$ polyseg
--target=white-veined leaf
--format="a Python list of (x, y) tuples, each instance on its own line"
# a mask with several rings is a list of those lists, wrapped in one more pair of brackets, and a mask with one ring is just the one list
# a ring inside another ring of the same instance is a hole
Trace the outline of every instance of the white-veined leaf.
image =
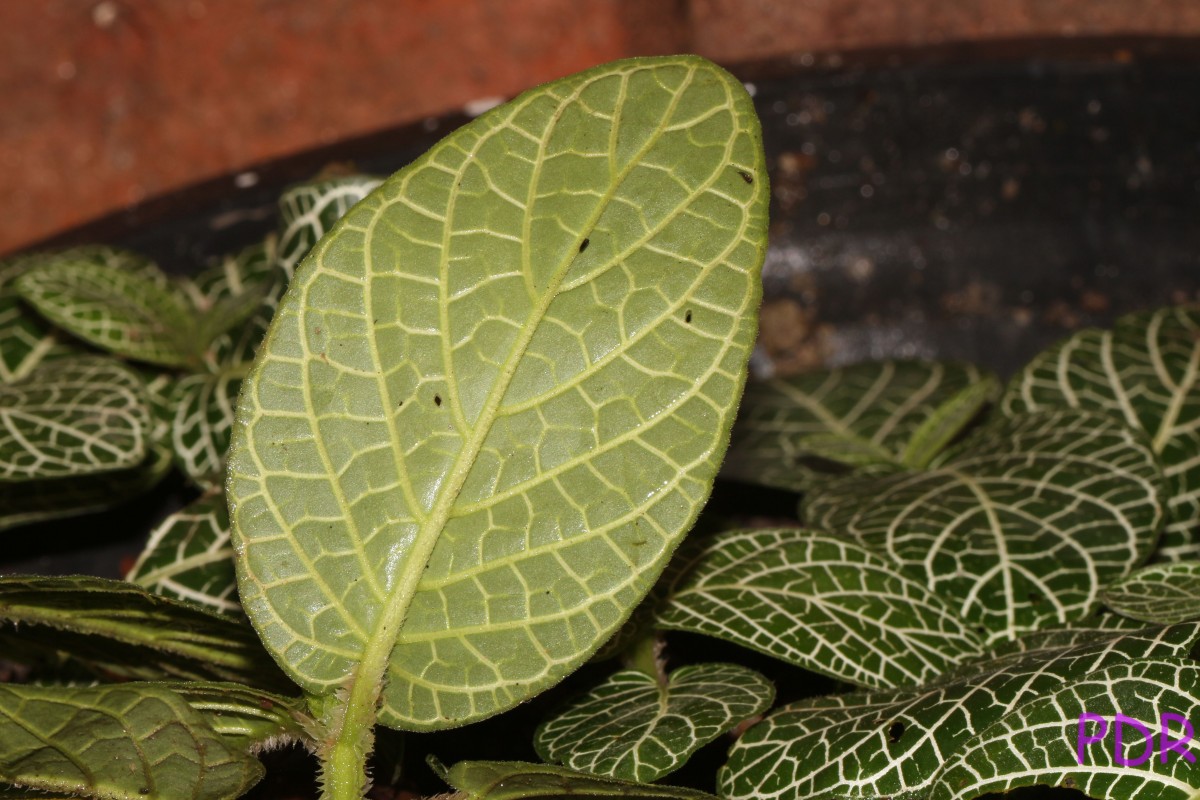
[(255, 758), (228, 745), (183, 698), (162, 685), (134, 684), (86, 687), (0, 684), (0, 781), (53, 792), (62, 791), (113, 800), (234, 800), (261, 779), (264, 770)]
[[(930, 447), (948, 442), (957, 431), (950, 429), (953, 424), (965, 425), (990, 397), (995, 380), (972, 365), (915, 361), (872, 362), (748, 384), (723, 471), (725, 477), (784, 489), (803, 490), (831, 469), (820, 461), (863, 464), (863, 455), (874, 454), (877, 460), (899, 462), (905, 457), (927, 457)], [(958, 396), (974, 383), (984, 383), (985, 391)], [(938, 409), (952, 400), (954, 413), (937, 414)], [(966, 414), (964, 400), (974, 400), (979, 404)]]
[(236, 596), (236, 583), (227, 509), (224, 494), (214, 493), (201, 498), (168, 517), (154, 529), (146, 546), (126, 579), (158, 594), (201, 604), (225, 613), (239, 614), (242, 610)]
[(95, 356), (83, 356), (42, 364), (17, 383), (0, 384), (0, 482), (19, 482), (67, 477), (136, 467), (146, 458), (150, 428), (150, 410), (140, 376), (115, 359)]
[(610, 797), (625, 800), (715, 800), (712, 795), (688, 788), (629, 782), (592, 775), (554, 766), (513, 762), (463, 761), (442, 773), (443, 779), (470, 800), (562, 800), (569, 798), (581, 800)]
[(862, 686), (885, 687), (926, 683), (959, 662), (981, 654), (980, 639), (934, 594), (885, 559), (851, 541), (810, 530), (740, 530), (714, 536), (685, 563), (671, 566), (676, 578), (657, 617), (660, 627), (710, 635), (745, 646), (800, 666)]
[(535, 734), (534, 745), (542, 759), (587, 773), (646, 783), (656, 781), (681, 767), (696, 750), (742, 722), (766, 710), (774, 698), (774, 688), (768, 680), (752, 670), (734, 664), (708, 663), (685, 666), (672, 671), (663, 681), (640, 670), (623, 670), (610, 676), (558, 714), (542, 723)]
[(960, 673), (920, 689), (897, 689), (820, 697), (787, 705), (747, 731), (731, 749), (729, 760), (717, 776), (721, 795), (729, 800), (800, 800), (804, 798), (858, 798), (862, 800), (927, 797), (939, 769), (973, 737), (1022, 703), (1039, 698), (1113, 665), (1146, 657), (1169, 658), (1185, 657), (1200, 637), (1200, 625), (1190, 624), (1110, 636), (1105, 639), (1055, 646), (1051, 643), (962, 669)]
[(241, 601), (269, 648), (310, 694), (330, 696), (348, 686), (354, 717), (373, 713), (381, 684), (380, 723), (414, 730), (451, 727), (503, 711), (562, 679), (607, 639), (649, 589), (707, 497), (724, 449), (754, 336), (765, 235), (767, 190), (757, 119), (742, 84), (702, 58), (669, 57), (616, 62), (535, 89), (460, 128), (351, 209), (299, 267), (243, 387), (230, 457), (229, 490)]
[(1165, 624), (1200, 618), (1200, 562), (1180, 562), (1179, 563), (1154, 565), (1139, 570), (1105, 589), (1102, 597), (1104, 604), (1120, 615), (1144, 622)]
[(382, 183), (382, 178), (366, 175), (350, 175), (328, 178), (321, 178), (291, 187), (282, 194), (279, 200), (280, 232), (278, 254), (278, 262), (288, 281), (292, 278), (296, 267), (313, 246), (349, 209)]
[(1161, 560), (1176, 560), (1200, 557), (1200, 307), (1172, 307), (1123, 316), (1112, 331), (1090, 329), (1082, 331), (1037, 356), (1008, 383), (1001, 405), (1006, 413), (1067, 407), (1111, 412), (1128, 424), (1147, 432), (1166, 474), (1168, 515), (1164, 535), (1154, 558)]
[[(1099, 672), (1076, 678), (1049, 694), (1021, 704), (959, 747), (949, 758), (936, 777), (930, 800), (962, 800), (1034, 785), (1063, 786), (1079, 790), (1088, 797), (1130, 800), (1193, 800), (1200, 789), (1200, 772), (1182, 753), (1196, 759), (1191, 746), (1184, 744), (1181, 752), (1170, 750), (1170, 741), (1194, 741), (1191, 720), (1200, 701), (1200, 665), (1181, 659), (1146, 659), (1117, 664)], [(1123, 722), (1124, 735), (1120, 751), (1115, 744), (1118, 713), (1142, 725), (1149, 733), (1149, 740), (1129, 722)]]
[(163, 366), (197, 365), (206, 342), (198, 342), (195, 335), (196, 315), (185, 295), (160, 272), (130, 269), (64, 254), (27, 271), (16, 280), (16, 287), (22, 298), (53, 323), (89, 343), (118, 355)]
[(925, 471), (903, 471), (881, 476), (852, 476), (822, 485), (805, 499), (803, 518), (822, 529), (853, 536), (864, 545), (891, 558), (924, 581), (972, 624), (985, 627), (992, 639), (1010, 638), (1023, 632), (1079, 620), (1093, 611), (1102, 586), (1124, 575), (1148, 558), (1157, 540), (1161, 520), (1162, 475), (1145, 435), (1106, 415), (1067, 411), (996, 418)]

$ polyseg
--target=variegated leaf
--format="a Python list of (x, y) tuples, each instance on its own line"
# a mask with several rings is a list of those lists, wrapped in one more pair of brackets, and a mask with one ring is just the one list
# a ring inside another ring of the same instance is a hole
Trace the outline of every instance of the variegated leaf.
[(1200, 557), (1200, 306), (1166, 308), (1124, 316), (1111, 331), (1091, 329), (1081, 331), (1038, 356), (1008, 384), (1001, 405), (1006, 414), (1065, 407), (1112, 412), (1127, 424), (1145, 431), (1162, 463), (1167, 481), (1168, 519), (1155, 559), (1170, 561)]
[[(1200, 702), (1200, 664), (1182, 659), (1146, 659), (1125, 662), (1073, 680), (1047, 695), (1024, 702), (960, 746), (949, 758), (936, 777), (930, 800), (966, 800), (990, 793), (1004, 793), (1020, 787), (1039, 785), (1062, 786), (1078, 790), (1089, 797), (1128, 800), (1193, 800), (1200, 792), (1200, 775), (1191, 746), (1184, 744), (1173, 750), (1170, 742), (1194, 741), (1191, 721)], [(1122, 747), (1116, 748), (1118, 715), (1124, 715)], [(1142, 725), (1146, 733), (1139, 732), (1136, 725)]]
[(0, 577), (0, 628), (19, 629), (22, 642), (62, 651), (108, 675), (141, 678), (177, 677), (190, 679), (236, 681), (264, 689), (287, 691), (294, 688), (266, 654), (253, 630), (245, 622), (186, 603), (159, 596), (126, 582), (81, 576), (63, 577), (13, 577)]
[(115, 800), (228, 800), (241, 796), (262, 777), (263, 768), (254, 757), (227, 744), (185, 700), (167, 688), (151, 684), (135, 684), (83, 687), (15, 685), (0, 685), (0, 781), (31, 788)]
[(171, 444), (176, 463), (189, 479), (204, 490), (218, 489), (223, 482), (225, 458), (228, 448), (240, 386), (250, 365), (247, 361), (239, 364), (223, 365), (215, 371), (188, 375), (178, 380), (172, 389), (171, 403), (174, 413), (171, 430)]
[[(971, 365), (913, 361), (869, 362), (748, 385), (723, 471), (726, 477), (786, 489), (805, 490), (815, 477), (830, 472), (828, 461), (854, 465), (876, 461), (901, 463), (903, 458), (926, 459), (930, 448), (947, 443), (973, 417), (994, 392), (994, 379)], [(959, 396), (962, 391), (980, 382), (984, 389)], [(939, 414), (939, 408), (952, 401), (953, 405)], [(966, 401), (977, 404), (968, 410)]]
[(810, 798), (854, 798), (862, 800), (927, 797), (940, 768), (971, 739), (1021, 704), (1042, 697), (1113, 665), (1142, 658), (1184, 658), (1200, 637), (1200, 625), (1187, 623), (1177, 626), (1109, 636), (1102, 639), (1056, 646), (1051, 643), (966, 668), (956, 675), (922, 688), (876, 691), (820, 697), (786, 706), (751, 728), (737, 741), (718, 777), (722, 797), (732, 800), (798, 800)]
[(349, 175), (329, 178), (321, 178), (294, 186), (285, 191), (279, 200), (280, 230), (278, 254), (278, 262), (288, 281), (292, 278), (296, 266), (322, 236), (355, 204), (380, 185), (382, 179), (376, 176), (362, 175)]
[(1140, 570), (1105, 589), (1102, 597), (1104, 604), (1122, 616), (1145, 622), (1165, 624), (1200, 618), (1200, 562), (1180, 562), (1172, 564), (1153, 565)]
[(24, 273), (15, 283), (22, 298), (53, 323), (89, 343), (122, 356), (164, 366), (198, 365), (206, 343), (198, 341), (196, 335), (196, 314), (184, 294), (161, 273), (129, 269), (64, 255), (48, 261)]
[(241, 614), (241, 607), (236, 598), (236, 581), (227, 508), (223, 493), (214, 493), (201, 498), (167, 518), (152, 532), (148, 543), (126, 579), (158, 594), (201, 604), (224, 613)]
[(654, 782), (681, 767), (696, 750), (738, 724), (766, 710), (774, 698), (774, 687), (767, 679), (752, 670), (732, 664), (713, 663), (684, 666), (661, 679), (639, 670), (625, 670), (615, 673), (538, 728), (533, 743), (542, 759), (587, 773), (640, 782)]
[(852, 476), (822, 485), (806, 498), (803, 518), (824, 529), (853, 536), (865, 546), (889, 556), (944, 597), (970, 624), (984, 627), (992, 639), (1010, 638), (1024, 632), (1081, 619), (1093, 611), (1101, 588), (1143, 562), (1152, 553), (1162, 519), (1162, 475), (1145, 435), (1106, 415), (1066, 411), (997, 418), (925, 471), (903, 471), (881, 476)]
[(150, 433), (150, 410), (140, 376), (115, 359), (96, 356), (81, 356), (42, 364), (17, 383), (0, 384), (0, 483), (52, 479), (137, 467), (146, 457)]
[(927, 586), (901, 572), (893, 564), (853, 542), (811, 530), (740, 530), (711, 537), (687, 564), (681, 565), (657, 620), (661, 627), (715, 636), (765, 653), (797, 665), (862, 686), (885, 687), (919, 684), (933, 679), (958, 662), (980, 654), (980, 640)]
[(284, 279), (279, 267), (276, 237), (272, 235), (260, 242), (251, 245), (232, 255), (224, 257), (221, 262), (201, 272), (183, 286), (195, 308), (203, 312), (208, 312), (233, 298), (246, 296), (261, 299), (274, 282)]
[(458, 791), (463, 800), (586, 800), (590, 798), (619, 798), (623, 800), (716, 800), (713, 796), (693, 789), (631, 782), (597, 776), (548, 765), (512, 762), (463, 761), (456, 764), (442, 775), (443, 779)]

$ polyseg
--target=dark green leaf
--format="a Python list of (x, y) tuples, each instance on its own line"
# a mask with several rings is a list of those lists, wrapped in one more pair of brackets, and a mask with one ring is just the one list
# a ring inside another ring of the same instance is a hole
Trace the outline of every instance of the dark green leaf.
[(1128, 573), (1151, 554), (1162, 520), (1161, 499), (1162, 475), (1145, 436), (1106, 415), (1069, 411), (995, 419), (925, 471), (903, 471), (875, 477), (852, 476), (824, 484), (807, 498), (803, 517), (823, 529), (852, 536), (869, 548), (889, 555), (942, 596), (971, 624), (985, 627), (993, 639), (1010, 638), (1022, 632), (1082, 619), (1095, 610), (1101, 586)]
[(458, 763), (443, 776), (445, 780), (471, 800), (583, 800), (606, 797), (653, 800), (716, 800), (710, 795), (693, 789), (628, 782), (576, 772), (559, 767), (512, 762), (463, 761)]
[(611, 676), (538, 728), (533, 742), (542, 759), (588, 773), (639, 782), (654, 782), (684, 765), (693, 752), (740, 723), (766, 710), (774, 698), (774, 686), (753, 670), (731, 664), (710, 663), (685, 666), (673, 671), (665, 683), (639, 670), (624, 670)]

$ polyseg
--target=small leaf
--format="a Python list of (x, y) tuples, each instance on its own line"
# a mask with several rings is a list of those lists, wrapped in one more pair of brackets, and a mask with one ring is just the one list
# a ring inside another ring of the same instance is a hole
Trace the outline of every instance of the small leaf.
[(308, 723), (302, 700), (259, 690), (241, 684), (224, 682), (179, 681), (151, 684), (166, 688), (181, 696), (189, 705), (203, 716), (213, 730), (235, 751), (256, 754), (299, 742), (310, 748), (313, 744), (305, 727)]
[(1200, 306), (1166, 308), (1123, 316), (1112, 331), (1090, 329), (1082, 331), (1035, 357), (1025, 369), (1011, 379), (1001, 403), (1005, 414), (1066, 407), (1113, 413), (1130, 426), (1146, 431), (1162, 464), (1167, 482), (1167, 524), (1155, 558), (1168, 561), (1200, 557), (1200, 459), (1195, 457), (1200, 448)]
[(22, 379), (45, 359), (74, 353), (75, 349), (65, 342), (59, 332), (23, 302), (13, 286), (17, 278), (43, 261), (47, 256), (39, 252), (0, 261), (0, 384), (15, 382)]
[(222, 494), (218, 493), (201, 498), (167, 518), (152, 532), (148, 543), (126, 579), (160, 595), (197, 603), (225, 613), (241, 614), (241, 607), (236, 598), (236, 581), (226, 502)]
[(234, 298), (249, 297), (261, 301), (272, 285), (285, 278), (278, 265), (278, 254), (276, 238), (272, 235), (260, 242), (251, 245), (231, 256), (227, 256), (219, 263), (203, 271), (184, 284), (184, 289), (188, 294), (193, 306), (203, 312), (208, 312)]
[[(1055, 692), (1021, 704), (951, 753), (937, 776), (930, 800), (962, 800), (1034, 785), (1068, 786), (1090, 797), (1129, 800), (1192, 800), (1200, 786), (1200, 772), (1183, 756), (1192, 749), (1186, 745), (1173, 752), (1161, 734), (1167, 732), (1171, 740), (1192, 740), (1191, 718), (1200, 699), (1200, 665), (1179, 659), (1143, 659), (1115, 665), (1102, 671), (1072, 680)], [(1115, 751), (1117, 714), (1142, 724), (1153, 738), (1149, 740), (1127, 722), (1121, 751)], [(1103, 730), (1108, 735), (1091, 744), (1088, 737), (1099, 737)], [(1117, 752), (1128, 763), (1124, 765), (1116, 760)]]
[(172, 390), (170, 403), (174, 411), (171, 429), (171, 444), (175, 462), (189, 479), (203, 490), (219, 489), (223, 482), (226, 453), (228, 449), (240, 386), (250, 364), (244, 363), (219, 367), (215, 372), (187, 375), (176, 382)]
[(961, 660), (980, 654), (980, 641), (935, 594), (885, 560), (853, 542), (813, 531), (784, 529), (736, 531), (712, 537), (680, 570), (658, 619), (660, 627), (716, 636), (800, 666), (862, 686), (885, 687), (928, 682)]
[(902, 452), (899, 459), (902, 464), (913, 469), (922, 469), (928, 466), (980, 413), (983, 408), (995, 399), (999, 392), (998, 380), (988, 374), (958, 391), (934, 410), (914, 433)]
[(150, 429), (150, 412), (140, 377), (115, 359), (84, 356), (41, 365), (16, 384), (0, 385), (0, 482), (59, 478), (135, 467), (145, 460)]
[[(729, 478), (786, 489), (805, 490), (815, 476), (830, 472), (828, 465), (812, 464), (813, 458), (849, 464), (862, 463), (853, 454), (870, 445), (877, 456), (887, 453), (891, 460), (928, 458), (928, 450), (950, 440), (956, 432), (954, 424), (965, 425), (974, 414), (964, 414), (968, 400), (979, 400), (993, 380), (971, 365), (914, 361), (863, 362), (864, 363), (748, 385), (723, 472)], [(844, 456), (826, 446), (830, 434), (848, 442), (861, 442)], [(955, 407), (959, 413), (936, 412), (976, 382), (985, 382), (985, 388), (958, 398)]]
[(890, 556), (944, 597), (970, 624), (985, 626), (994, 639), (1081, 619), (1094, 610), (1101, 586), (1124, 575), (1150, 555), (1161, 523), (1161, 472), (1145, 437), (1108, 416), (1071, 411), (997, 418), (925, 471), (866, 477), (852, 476), (822, 485), (806, 498), (803, 518), (824, 529), (853, 536), (865, 546)]
[(774, 699), (774, 686), (758, 673), (737, 665), (713, 663), (684, 666), (672, 672), (666, 685), (641, 671), (625, 670), (614, 674), (572, 704), (565, 711), (542, 723), (535, 734), (534, 745), (542, 759), (592, 774), (645, 783), (655, 781), (681, 767), (696, 750), (742, 722), (764, 711)]
[(723, 453), (756, 328), (768, 198), (758, 122), (742, 83), (696, 56), (618, 61), (537, 88), (462, 127), (354, 206), (317, 245), (296, 272), (241, 392), (228, 480), (241, 600), (270, 650), (310, 694), (349, 696), (353, 716), (408, 730), (444, 729), (502, 712), (563, 679), (612, 634), (654, 582), (705, 502)]
[(1173, 564), (1154, 565), (1137, 571), (1105, 589), (1102, 597), (1104, 604), (1120, 615), (1144, 622), (1165, 624), (1200, 618), (1200, 562), (1182, 562)]
[(634, 800), (716, 800), (710, 795), (693, 789), (652, 784), (635, 783), (591, 775), (554, 766), (511, 762), (464, 761), (456, 764), (443, 775), (444, 780), (471, 800), (564, 800), (569, 797), (578, 799), (613, 797)]
[(163, 687), (141, 684), (87, 687), (0, 685), (0, 780), (31, 788), (118, 800), (225, 800), (239, 797), (259, 780), (264, 772), (257, 760), (227, 745), (182, 698)]
[(195, 365), (208, 342), (198, 341), (195, 334), (195, 314), (185, 296), (160, 273), (137, 271), (69, 256), (62, 256), (46, 262), (17, 278), (16, 287), (21, 296), (51, 322), (89, 343), (122, 356), (164, 366)]
[(278, 260), (287, 280), (291, 280), (297, 265), (319, 239), (352, 207), (382, 183), (382, 178), (366, 175), (351, 175), (317, 180), (290, 187), (279, 198), (280, 230)]
[(785, 706), (748, 730), (731, 749), (728, 763), (717, 774), (721, 796), (730, 800), (810, 797), (873, 800), (926, 797), (942, 764), (974, 737), (1014, 708), (1113, 665), (1142, 658), (1184, 658), (1200, 636), (1200, 625), (1191, 623), (1159, 629), (1114, 635), (1085, 643), (1043, 647), (963, 668), (958, 675), (919, 689), (897, 689), (820, 697)]
[(169, 452), (154, 447), (140, 465), (129, 469), (81, 475), (72, 477), (15, 483), (0, 481), (0, 531), (28, 523), (89, 513), (117, 505), (150, 490), (169, 472), (171, 464)]
[(269, 690), (293, 688), (262, 649), (252, 629), (242, 621), (189, 604), (151, 594), (138, 587), (124, 582), (82, 576), (64, 577), (16, 577), (0, 577), (0, 621), (21, 626), (20, 640), (61, 650), (112, 675), (135, 677), (173, 677), (237, 681)]

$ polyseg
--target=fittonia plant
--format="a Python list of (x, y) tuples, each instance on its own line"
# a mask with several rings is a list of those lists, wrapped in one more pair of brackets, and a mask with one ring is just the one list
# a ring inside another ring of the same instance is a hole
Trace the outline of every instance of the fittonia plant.
[[(429, 786), (422, 758), (463, 798), (603, 797), (670, 798), (968, 798), (1038, 783), (1076, 786), (1094, 797), (1192, 798), (1200, 780), (1182, 757), (1115, 767), (1109, 740), (1079, 749), (1079, 718), (1185, 719), (1200, 699), (1198, 541), (1200, 422), (1200, 311), (1180, 307), (1126, 317), (1111, 331), (1085, 331), (1037, 358), (1007, 385), (969, 365), (877, 362), (753, 385), (746, 394), (725, 475), (803, 494), (795, 525), (692, 532), (726, 448), (754, 334), (766, 224), (767, 177), (752, 103), (736, 80), (700, 58), (672, 57), (617, 62), (535, 89), (473, 121), (387, 181), (360, 175), (313, 182), (284, 195), (278, 234), (183, 282), (133, 254), (96, 246), (0, 263), (0, 527), (100, 508), (148, 489), (174, 465), (197, 487), (198, 499), (157, 526), (126, 582), (83, 577), (0, 577), (0, 650), (12, 676), (0, 691), (0, 797), (235, 798), (261, 778), (260, 752), (295, 743), (316, 753), (324, 798), (363, 798), (370, 774), (392, 785)], [(515, 747), (471, 734), (497, 714), (527, 761), (494, 760)], [(689, 788), (661, 784), (702, 749), (723, 766), (687, 776)], [(481, 760), (439, 765), (451, 727)], [(686, 633), (725, 640), (720, 663), (686, 656), (698, 648)], [(811, 672), (835, 681), (835, 693), (811, 696)], [(751, 667), (776, 659), (776, 685)]]

